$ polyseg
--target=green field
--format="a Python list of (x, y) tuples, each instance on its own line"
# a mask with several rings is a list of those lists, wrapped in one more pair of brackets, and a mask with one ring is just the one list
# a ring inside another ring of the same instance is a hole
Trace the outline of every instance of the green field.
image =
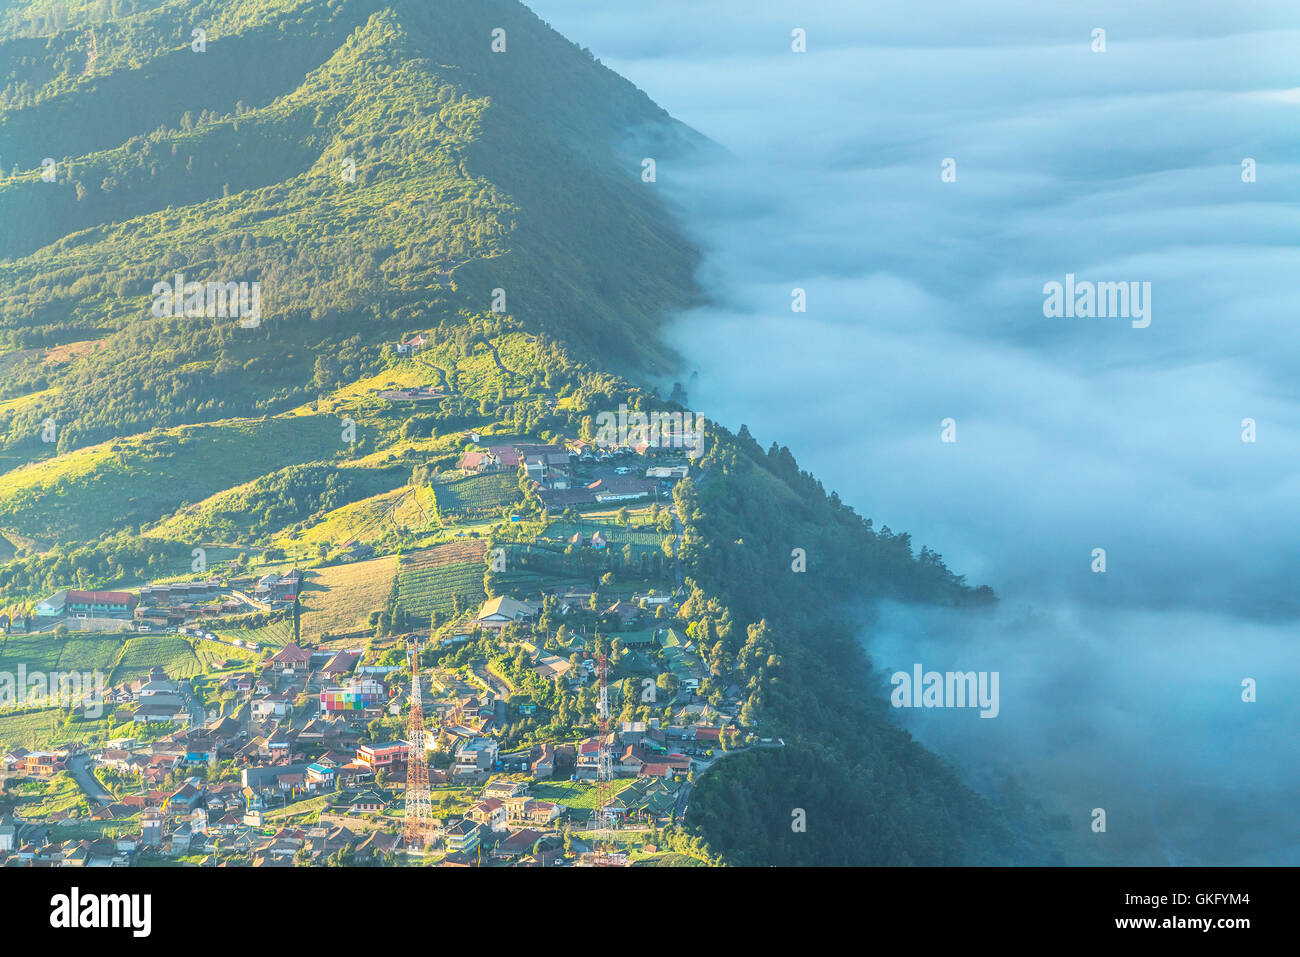
[(659, 548), (664, 534), (656, 530), (638, 530), (610, 523), (556, 521), (549, 524), (542, 538), (555, 542), (565, 543), (576, 533), (581, 533), (584, 539), (589, 542), (592, 535), (598, 531), (607, 540), (612, 547), (620, 547), (625, 544), (650, 548)]
[(294, 635), (293, 623), (291, 619), (286, 619), (255, 628), (233, 628), (214, 626), (213, 631), (218, 637), (228, 640), (252, 641), (263, 648), (281, 648), (293, 641)]
[(70, 670), (87, 671), (110, 669), (127, 640), (127, 636), (106, 636), (91, 634), (74, 634), (61, 638), (53, 634), (9, 636), (0, 641), (0, 671), (16, 673), (21, 663), (29, 672), (38, 671)]
[(146, 636), (132, 639), (127, 644), (109, 680), (109, 684), (118, 685), (147, 676), (154, 667), (162, 667), (171, 678), (191, 677), (202, 672), (205, 666), (188, 640), (179, 637), (159, 636)]
[(102, 671), (107, 684), (119, 684), (145, 675), (154, 665), (161, 665), (172, 677), (188, 677), (213, 668), (220, 660), (241, 657), (251, 659), (252, 655), (222, 644), (200, 641), (196, 650), (189, 639), (172, 636), (114, 636), (72, 635), (62, 638), (52, 635), (9, 636), (0, 645), (0, 670), (16, 674), (21, 664), (28, 672), (75, 671)]
[(444, 615), (452, 612), (454, 598), (460, 596), (462, 608), (468, 608), (482, 602), (486, 596), (483, 588), (485, 543), (476, 540), (453, 543), (402, 555), (398, 572), (398, 604), (409, 614), (424, 617), (436, 611)]
[[(595, 809), (597, 797), (597, 789), (594, 783), (580, 781), (542, 781), (531, 787), (530, 794), (536, 798), (563, 804), (572, 809), (580, 811), (590, 811)], [(616, 796), (636, 782), (635, 778), (615, 779), (612, 783), (613, 794)]]
[(59, 772), (48, 779), (42, 780), (29, 780), (15, 789), (15, 817), (26, 820), (39, 819), (57, 811), (65, 811), (84, 804), (84, 795), (69, 772)]
[(0, 526), (43, 541), (71, 541), (92, 539), (125, 526), (156, 520), (188, 502), (197, 502), (284, 466), (287, 456), (299, 461), (330, 458), (339, 448), (337, 423), (325, 416), (247, 419), (178, 427), (133, 435), (59, 455), (0, 476)]
[(253, 652), (233, 648), (224, 643), (199, 640), (194, 643), (194, 653), (202, 665), (204, 671), (220, 670), (224, 661), (233, 661), (241, 663), (250, 663), (255, 656)]
[(321, 811), (328, 807), (333, 799), (333, 795), (324, 795), (319, 797), (311, 798), (293, 803), (285, 808), (278, 808), (265, 813), (264, 820), (268, 823), (274, 823), (280, 825), (293, 821), (300, 823), (313, 823), (318, 820)]
[[(294, 465), (260, 476), (253, 480), (219, 492), (194, 505), (184, 508), (150, 530), (148, 534), (177, 541), (251, 543), (264, 541), (297, 523), (304, 523), (365, 498), (390, 491), (401, 484), (406, 473), (402, 468), (367, 468), (331, 464), (324, 465)], [(314, 421), (306, 416), (286, 420), (311, 426)]]
[(433, 487), (437, 511), (440, 517), (445, 520), (477, 517), (492, 513), (507, 505), (513, 505), (521, 500), (518, 484), (518, 475), (514, 470), (459, 478), (435, 483)]
[(103, 738), (112, 726), (110, 717), (106, 715), (96, 719), (76, 719), (71, 717), (69, 712), (56, 708), (51, 708), (15, 713), (0, 713), (0, 753), (21, 747), (33, 750), (52, 747), (71, 742)]

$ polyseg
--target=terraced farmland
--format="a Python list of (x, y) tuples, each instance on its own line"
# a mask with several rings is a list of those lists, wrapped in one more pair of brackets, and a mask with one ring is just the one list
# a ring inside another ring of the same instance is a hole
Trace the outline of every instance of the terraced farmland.
[(19, 747), (35, 750), (89, 737), (94, 730), (106, 728), (112, 724), (107, 714), (96, 720), (69, 721), (67, 712), (57, 708), (5, 713), (0, 714), (0, 751), (6, 751)]
[(194, 647), (195, 655), (202, 665), (204, 671), (218, 670), (224, 661), (236, 661), (251, 662), (254, 656), (253, 652), (246, 652), (218, 642), (198, 641)]
[(251, 641), (263, 648), (278, 649), (292, 642), (294, 637), (293, 623), (291, 619), (284, 619), (256, 628), (229, 628), (217, 626), (214, 630), (218, 637), (228, 641), (238, 640), (246, 643)]
[(639, 530), (612, 524), (588, 522), (577, 523), (564, 521), (550, 523), (543, 537), (551, 541), (565, 542), (576, 533), (581, 533), (585, 541), (589, 541), (592, 535), (598, 531), (611, 545), (631, 544), (635, 546), (654, 548), (659, 548), (664, 533), (653, 530)]
[(492, 513), (504, 506), (520, 502), (521, 496), (519, 491), (517, 472), (508, 471), (476, 475), (434, 483), (433, 488), (438, 514), (444, 519), (476, 517)]
[(327, 465), (294, 465), (260, 476), (253, 480), (222, 491), (177, 512), (150, 530), (149, 534), (178, 541), (253, 543), (264, 541), (297, 523), (313, 520), (313, 516), (335, 512), (349, 504), (377, 494), (389, 493), (402, 482), (404, 470), (397, 468), (340, 467), (332, 462)]
[(301, 594), (302, 611), (300, 625), (301, 639), (315, 642), (326, 634), (334, 635), (361, 630), (367, 627), (371, 612), (382, 609), (386, 606), (397, 572), (397, 556), (388, 556), (371, 560), (315, 569), (309, 572)]
[(0, 670), (16, 674), (21, 663), (29, 671), (79, 671), (108, 670), (114, 663), (125, 642), (123, 636), (71, 635), (62, 638), (51, 634), (7, 636), (0, 644)]
[(9, 531), (53, 541), (86, 541), (126, 526), (157, 521), (187, 502), (197, 502), (287, 465), (286, 456), (299, 461), (329, 458), (338, 448), (336, 421), (329, 416), (292, 418), (238, 419), (165, 429), (129, 436), (64, 453), (0, 475), (0, 523)]
[(408, 614), (423, 617), (431, 615), (435, 610), (444, 615), (452, 612), (456, 595), (460, 597), (462, 607), (468, 607), (482, 601), (486, 597), (483, 587), (485, 543), (481, 541), (466, 541), (447, 544), (402, 555), (398, 573), (398, 603)]
[(75, 635), (69, 637), (63, 642), (55, 668), (61, 671), (87, 671), (100, 670), (107, 673), (116, 661), (130, 639), (89, 635), (81, 636)]
[(204, 671), (206, 666), (196, 655), (189, 641), (178, 637), (162, 636), (147, 636), (130, 639), (108, 681), (111, 685), (118, 685), (144, 677), (155, 667), (162, 667), (171, 678), (191, 677)]
[(200, 642), (197, 654), (189, 639), (172, 636), (102, 636), (73, 634), (62, 638), (52, 635), (9, 636), (0, 646), (0, 670), (16, 674), (21, 663), (28, 672), (103, 671), (105, 684), (119, 684), (144, 676), (155, 666), (161, 666), (173, 677), (188, 677), (214, 668), (216, 663), (224, 659), (252, 656), (218, 643)]

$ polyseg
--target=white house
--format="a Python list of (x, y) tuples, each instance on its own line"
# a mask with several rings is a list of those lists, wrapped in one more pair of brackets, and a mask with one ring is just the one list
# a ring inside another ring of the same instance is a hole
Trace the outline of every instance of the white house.
[(508, 596), (499, 596), (484, 603), (474, 623), (483, 629), (500, 630), (512, 623), (533, 618), (539, 609), (535, 603), (520, 601)]
[(38, 617), (59, 617), (64, 615), (68, 591), (64, 588), (36, 604), (35, 613)]

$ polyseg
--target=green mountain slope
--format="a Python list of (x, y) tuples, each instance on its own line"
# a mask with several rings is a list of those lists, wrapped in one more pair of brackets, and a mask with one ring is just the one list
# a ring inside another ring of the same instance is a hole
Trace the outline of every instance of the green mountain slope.
[[(710, 145), (512, 0), (0, 0), (0, 602), (26, 603), (60, 587), (130, 587), (150, 578), (187, 574), (195, 547), (246, 571), (295, 563), (325, 567), (340, 582), (363, 565), (342, 566), (339, 556), (364, 541), (397, 576), (382, 616), (365, 601), (332, 608), (311, 633), (404, 621), (401, 592), (420, 587), (412, 608), (460, 611), (461, 594), (480, 595), (476, 559), (398, 568), (393, 556), (507, 536), (547, 521), (535, 498), (511, 486), (461, 502), (440, 479), (474, 443), (466, 435), (589, 437), (593, 416), (622, 406), (681, 409), (644, 384), (675, 366), (657, 331), (665, 316), (699, 299), (694, 277), (699, 258), (640, 166), (647, 155), (664, 165)], [(931, 863), (1044, 859), (1044, 853), (889, 721), (857, 643), (841, 618), (847, 600), (875, 596), (959, 604), (991, 600), (950, 572), (936, 554), (862, 520), (776, 448), (765, 454), (748, 435), (710, 427), (703, 472), (675, 490), (683, 531), (679, 560), (691, 595), (676, 626), (699, 637), (711, 695), (733, 681), (742, 691), (746, 722), (785, 739), (787, 747), (730, 758), (696, 784), (685, 826), (667, 844), (683, 859), (747, 863)], [(258, 324), (218, 315), (157, 315), (155, 286), (180, 274), (189, 282), (259, 283)], [(790, 549), (807, 546), (811, 563), (835, 554), (823, 575), (790, 575)], [(414, 359), (395, 355), (393, 344), (420, 330), (430, 341)], [(792, 838), (791, 807), (806, 807), (817, 825)], [(206, 30), (206, 50), (192, 50), (194, 29)], [(248, 629), (293, 627), (258, 619)]]
[[(598, 349), (624, 369), (664, 359), (644, 330), (665, 310), (690, 300), (695, 254), (663, 221), (636, 162), (617, 153), (632, 129), (687, 144), (694, 139), (640, 93), (554, 34), (519, 4), (342, 0), (331, 4), (158, 4), (127, 18), (110, 57), (75, 79), (60, 75), (0, 113), (0, 218), (0, 281), (7, 292), (0, 341), (19, 351), (102, 337), (106, 347), (77, 368), (55, 373), (22, 365), (0, 387), (0, 398), (68, 383), (40, 405), (0, 414), (4, 445), (34, 457), (50, 451), (34, 441), (38, 420), (65, 422), (57, 447), (64, 450), (154, 425), (278, 411), (315, 393), (313, 357), (360, 333), (365, 357), (426, 313), (487, 312), (501, 288), (510, 314)], [(151, 317), (152, 287), (180, 272), (189, 281), (260, 282), (262, 325), (256, 330), (231, 329), (229, 323)], [(46, 38), (42, 60), (51, 74), (95, 28), (91, 24)], [(31, 38), (0, 41), (10, 87), (29, 69)], [(194, 52), (163, 26), (210, 22), (206, 52)], [(249, 64), (276, 63), (257, 90), (245, 89)], [(507, 52), (491, 53), (491, 30), (506, 29)], [(120, 101), (141, 106), (147, 121), (105, 105)], [(42, 181), (42, 158), (55, 159), (55, 182)], [(258, 362), (269, 354), (276, 367), (272, 378)]]

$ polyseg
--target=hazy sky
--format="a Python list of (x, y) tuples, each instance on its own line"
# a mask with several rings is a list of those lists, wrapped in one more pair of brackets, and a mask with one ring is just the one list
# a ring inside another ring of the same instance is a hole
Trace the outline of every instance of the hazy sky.
[[(978, 784), (992, 772), (1013, 771), (1082, 829), (1093, 806), (1112, 808), (1108, 835), (1080, 837), (1084, 858), (1179, 863), (1300, 863), (1300, 534), (1300, 398), (1300, 294), (1300, 8), (1293, 3), (1089, 3), (1074, 11), (1039, 2), (779, 3), (652, 0), (633, 9), (592, 0), (535, 0), (536, 12), (735, 156), (730, 169), (659, 168), (657, 188), (684, 201), (688, 226), (709, 253), (701, 278), (719, 305), (678, 317), (671, 335), (698, 376), (691, 402), (734, 428), (745, 422), (763, 445), (777, 439), (860, 512), (936, 548), (956, 570), (999, 591), (1001, 607), (985, 617), (888, 607), (865, 639), (880, 667), (1001, 670), (1002, 715), (991, 721), (949, 711), (900, 714), (925, 742), (951, 755)], [(1080, 280), (1151, 283), (1151, 325), (1138, 329), (1126, 318), (1045, 318), (1043, 286), (1070, 273)], [(1259, 681), (1259, 702), (1240, 701), (1244, 677)], [(808, 312), (791, 312), (792, 288), (807, 290)], [(1107, 549), (1106, 574), (1090, 571), (1095, 547)], [(807, 53), (791, 52), (793, 28), (807, 31)], [(939, 441), (943, 419), (956, 420), (956, 443)], [(1242, 442), (1244, 418), (1256, 421), (1257, 442)], [(1245, 159), (1256, 162), (1256, 182), (1242, 182)], [(1105, 29), (1105, 52), (1094, 52), (1093, 29)], [(956, 182), (940, 179), (947, 158), (955, 161)]]

